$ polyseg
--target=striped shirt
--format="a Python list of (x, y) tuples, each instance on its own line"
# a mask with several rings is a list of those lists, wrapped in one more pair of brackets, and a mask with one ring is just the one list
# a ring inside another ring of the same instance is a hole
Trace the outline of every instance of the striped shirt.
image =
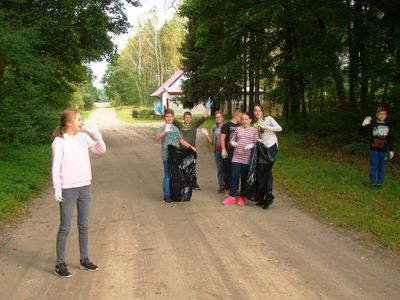
[(231, 162), (235, 162), (245, 164), (249, 164), (253, 148), (248, 150), (243, 148), (247, 145), (255, 145), (257, 141), (258, 137), (258, 132), (256, 128), (250, 126), (247, 130), (241, 126), (236, 129), (231, 138), (231, 141), (237, 142), (237, 146), (234, 149), (233, 157)]

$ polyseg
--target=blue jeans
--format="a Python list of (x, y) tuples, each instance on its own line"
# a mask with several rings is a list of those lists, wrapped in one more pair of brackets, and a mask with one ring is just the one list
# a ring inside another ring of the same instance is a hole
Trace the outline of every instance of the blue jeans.
[(221, 152), (215, 151), (214, 154), (216, 163), (217, 171), (218, 182), (219, 186), (224, 186), (225, 184), (224, 166), (224, 162), (222, 156), (221, 157)]
[(370, 184), (373, 185), (382, 185), (383, 183), (384, 171), (385, 164), (387, 157), (387, 152), (381, 152), (379, 151), (371, 150), (369, 151), (370, 161)]
[(164, 171), (163, 186), (163, 190), (164, 200), (166, 199), (170, 199), (170, 180), (169, 169), (168, 160), (163, 160)]
[(231, 173), (230, 190), (229, 194), (230, 196), (235, 197), (239, 184), (239, 178), (241, 182), (240, 192), (240, 196), (244, 196), (246, 181), (250, 165), (235, 162), (231, 162)]

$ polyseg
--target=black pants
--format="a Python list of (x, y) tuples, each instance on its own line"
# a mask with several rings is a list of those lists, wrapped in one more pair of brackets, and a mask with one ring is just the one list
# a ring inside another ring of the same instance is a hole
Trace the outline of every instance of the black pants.
[(223, 159), (224, 172), (225, 180), (225, 188), (228, 189), (230, 188), (231, 184), (231, 167), (233, 155), (233, 151), (228, 150), (227, 153), (228, 153), (228, 157), (225, 159)]
[[(263, 202), (269, 190), (272, 194), (273, 184), (273, 178), (272, 171), (273, 163), (267, 164), (262, 164), (258, 163), (257, 165), (256, 172), (256, 193), (255, 198), (256, 202)], [(278, 151), (278, 148), (276, 144), (275, 144), (269, 148), (269, 150), (272, 156), (275, 157)]]

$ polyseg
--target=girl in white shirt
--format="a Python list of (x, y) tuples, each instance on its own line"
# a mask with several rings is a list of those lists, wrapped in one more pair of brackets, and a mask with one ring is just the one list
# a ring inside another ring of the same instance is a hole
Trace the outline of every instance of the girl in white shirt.
[[(258, 104), (254, 106), (254, 116), (257, 121), (254, 126), (258, 129), (260, 138), (263, 144), (267, 147), (269, 152), (272, 157), (275, 157), (279, 150), (276, 132), (281, 132), (282, 128), (273, 117), (269, 116), (264, 118), (264, 111), (261, 105)], [(255, 198), (258, 203), (256, 204), (266, 209), (271, 205), (274, 199), (273, 192), (273, 177), (272, 172), (273, 162), (268, 164), (257, 163), (256, 176), (257, 180), (256, 187), (256, 193)]]

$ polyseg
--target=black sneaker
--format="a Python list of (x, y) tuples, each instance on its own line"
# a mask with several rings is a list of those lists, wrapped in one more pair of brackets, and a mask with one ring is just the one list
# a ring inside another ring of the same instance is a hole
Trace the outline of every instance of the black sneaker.
[(196, 183), (193, 185), (193, 189), (197, 190), (201, 190), (200, 186)]
[(54, 274), (59, 277), (62, 278), (67, 278), (71, 277), (71, 273), (68, 271), (67, 266), (65, 263), (61, 263), (57, 265), (56, 264)]
[(99, 267), (95, 265), (91, 262), (90, 261), (88, 258), (86, 258), (80, 261), (80, 268), (86, 270), (94, 272), (95, 271), (99, 270)]
[(168, 204), (173, 204), (172, 200), (169, 198), (164, 198), (163, 203)]

